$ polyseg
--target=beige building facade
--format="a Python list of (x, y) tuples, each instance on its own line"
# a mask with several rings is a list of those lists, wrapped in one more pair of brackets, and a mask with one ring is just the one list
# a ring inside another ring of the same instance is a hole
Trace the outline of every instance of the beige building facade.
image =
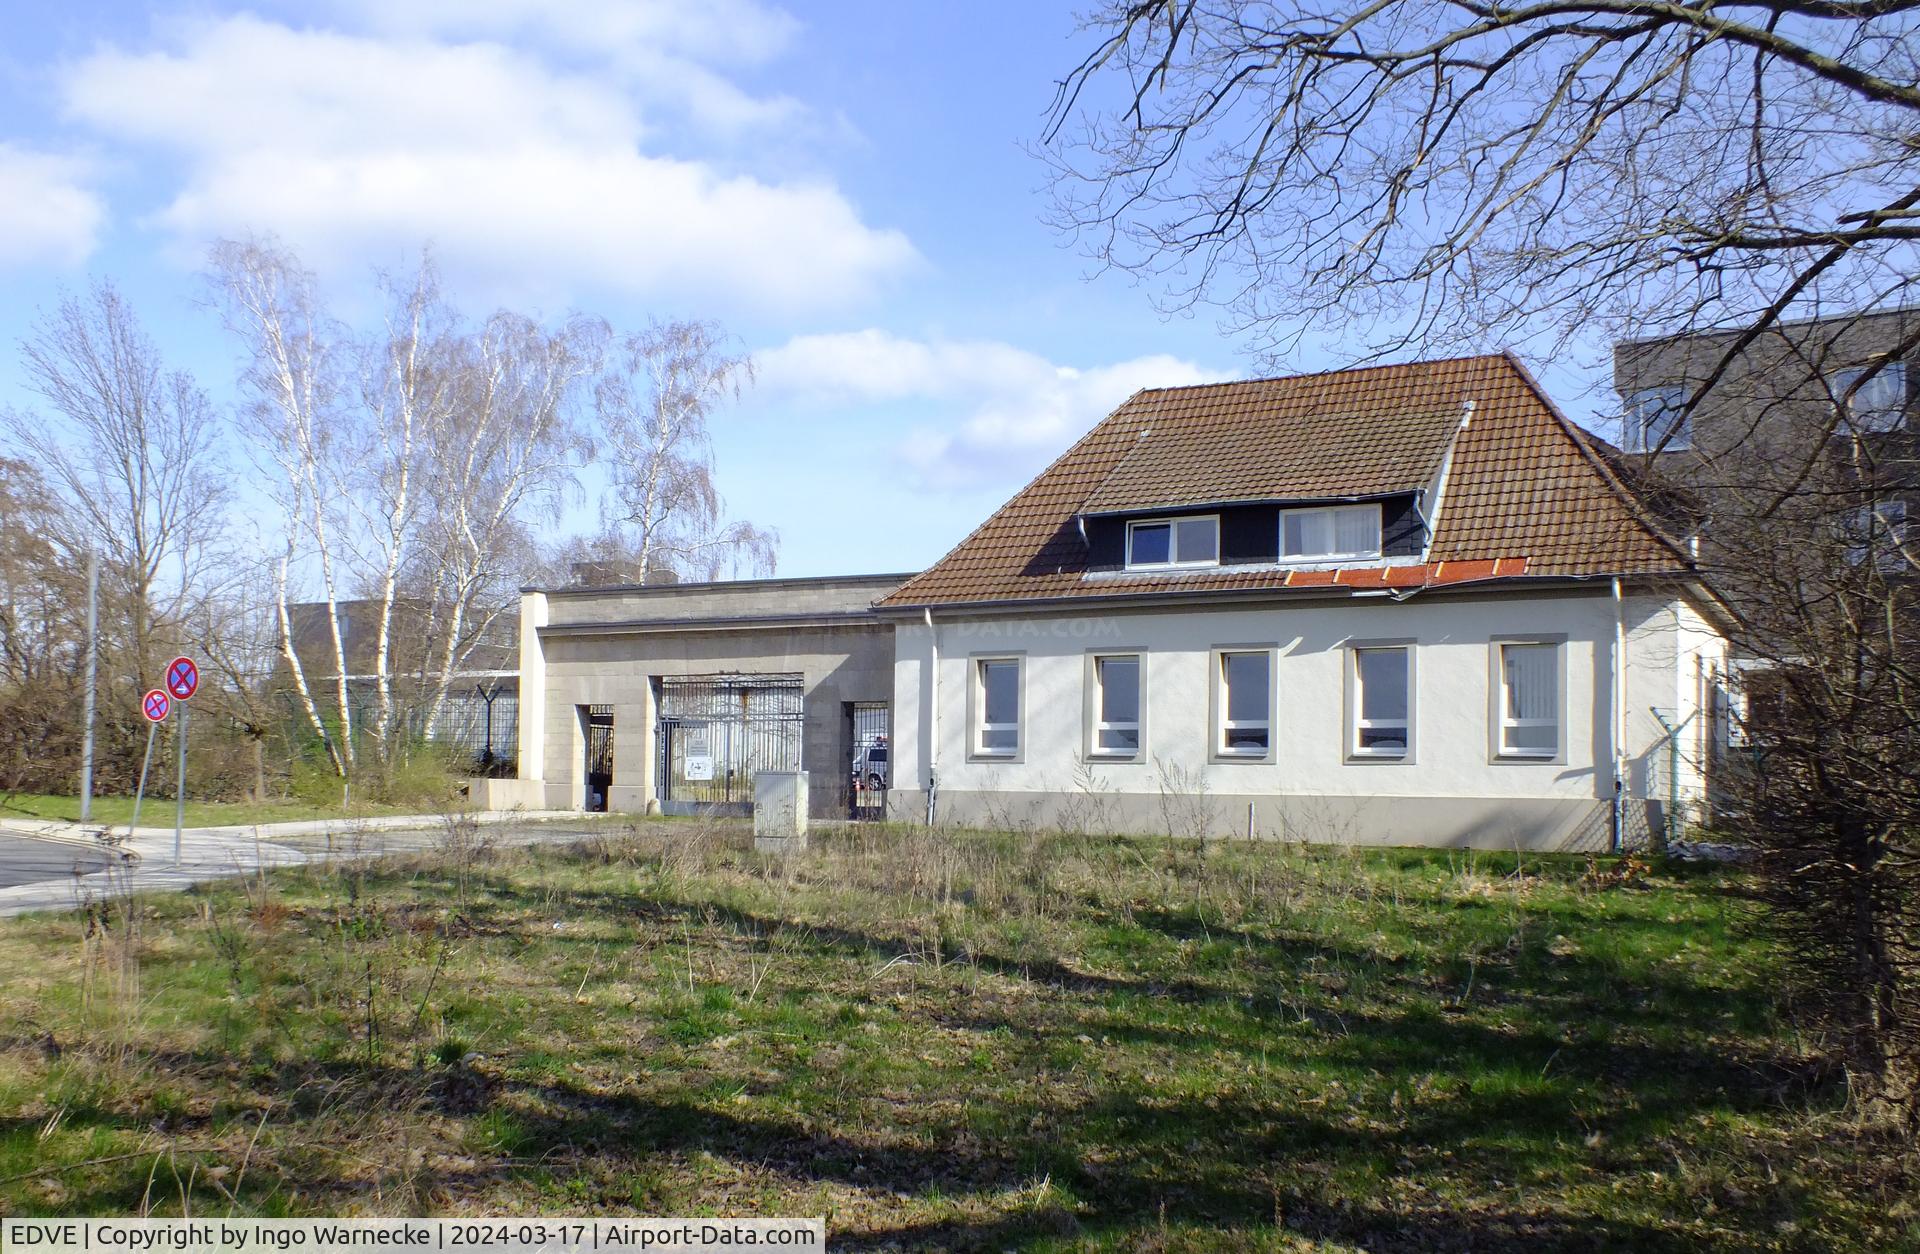
[(752, 794), (752, 775), (765, 769), (806, 772), (816, 816), (831, 817), (847, 807), (856, 757), (883, 760), (894, 664), (893, 625), (871, 613), (871, 604), (906, 581), (905, 574), (524, 591), (521, 609), (520, 779), (501, 782), (495, 802), (550, 809), (599, 809), (631, 813), (744, 812)]

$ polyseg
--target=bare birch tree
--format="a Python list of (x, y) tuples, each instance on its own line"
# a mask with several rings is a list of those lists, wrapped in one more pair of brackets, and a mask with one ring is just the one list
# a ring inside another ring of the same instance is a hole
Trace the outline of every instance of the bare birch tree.
[(433, 563), (440, 634), (437, 655), (430, 664), (424, 726), (434, 726), (464, 655), (514, 600), (511, 588), (502, 585), (510, 554), (521, 550), (528, 525), (556, 521), (585, 449), (577, 408), (582, 385), (601, 368), (607, 328), (595, 319), (577, 318), (551, 333), (524, 316), (501, 312), (462, 344), (452, 406), (430, 430), (427, 495), (432, 504), (426, 551)]
[[(605, 324), (579, 317), (552, 331), (521, 315), (501, 313), (475, 328), (445, 300), (430, 256), (405, 274), (378, 276), (387, 311), (381, 328), (362, 336), (323, 315), (309, 276), (285, 250), (257, 243), (218, 245), (211, 266), (232, 326), (249, 347), (250, 431), (267, 462), (296, 541), (281, 561), (276, 586), (282, 657), (307, 719), (343, 774), (356, 768), (356, 731), (374, 762), (391, 762), (408, 728), (430, 729), (469, 651), (511, 598), (504, 577), (532, 525), (553, 517), (584, 456), (579, 410), (585, 384), (602, 368)], [(325, 601), (339, 715), (338, 740), (329, 736), (324, 713), (307, 684), (289, 600), (306, 563), (315, 568)], [(364, 599), (352, 609), (360, 641), (349, 641), (340, 626), (349, 591)], [(350, 703), (356, 690), (371, 703), (358, 716)]]
[[(314, 288), (314, 279), (291, 254), (265, 241), (218, 242), (210, 253), (210, 278), (228, 327), (245, 349), (242, 381), (251, 402), (243, 409), (243, 427), (258, 455), (275, 472), (268, 481), (287, 522), (287, 553), (279, 560), (276, 593), (281, 653), (302, 711), (336, 773), (345, 777), (354, 763), (352, 712), (348, 692), (348, 660), (340, 624), (340, 575), (336, 551), (341, 489), (335, 455), (344, 364), (338, 358), (339, 331), (323, 315)], [(289, 568), (304, 541), (308, 543), (319, 570), (333, 657), (339, 733), (336, 738), (319, 708), (297, 649), (289, 613)]]
[(370, 452), (347, 471), (348, 487), (342, 498), (359, 522), (350, 535), (365, 538), (360, 560), (374, 587), (374, 641), (372, 663), (376, 702), (371, 730), (377, 757), (388, 758), (397, 721), (392, 669), (394, 632), (401, 573), (419, 542), (430, 502), (423, 479), (431, 473), (429, 443), (460, 426), (456, 374), (460, 365), (450, 314), (441, 300), (438, 276), (430, 257), (425, 256), (406, 281), (382, 274), (379, 285), (389, 301), (383, 336), (361, 347), (360, 411), (354, 417), (360, 445)]
[(716, 486), (710, 420), (721, 405), (738, 396), (753, 375), (749, 358), (729, 352), (725, 336), (714, 323), (668, 321), (620, 338), (594, 394), (599, 448), (619, 506), (607, 521), (631, 534), (641, 582), (656, 568), (668, 568), (680, 576), (714, 578), (727, 569), (769, 574), (774, 566), (778, 535), (743, 520), (726, 521), (723, 500)]

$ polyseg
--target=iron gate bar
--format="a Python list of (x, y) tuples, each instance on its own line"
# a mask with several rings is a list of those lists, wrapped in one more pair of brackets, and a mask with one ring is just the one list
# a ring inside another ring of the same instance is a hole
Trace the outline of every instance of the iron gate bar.
[[(661, 751), (656, 791), (665, 813), (724, 810), (740, 812), (751, 808), (753, 775), (760, 771), (800, 771), (804, 712), (803, 677), (800, 673), (726, 674), (660, 677), (658, 731)], [(704, 760), (696, 774), (707, 778), (689, 778), (688, 759)]]
[(886, 702), (855, 702), (848, 706), (850, 759), (846, 785), (849, 819), (872, 820), (885, 817), (887, 791), (891, 783), (891, 757), (889, 707)]

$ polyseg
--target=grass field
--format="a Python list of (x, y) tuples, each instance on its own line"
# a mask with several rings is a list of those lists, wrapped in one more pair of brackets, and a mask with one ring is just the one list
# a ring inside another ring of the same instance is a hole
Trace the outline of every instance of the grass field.
[[(434, 806), (359, 805), (349, 812), (338, 806), (320, 806), (295, 799), (260, 803), (187, 801), (183, 821), (190, 827), (241, 825), (432, 812)], [(77, 821), (80, 809), (77, 795), (17, 794), (0, 803), (0, 819), (9, 817)], [(120, 826), (132, 820), (133, 797), (110, 796), (92, 798), (91, 822)], [(170, 828), (176, 819), (176, 803), (171, 795), (145, 797), (140, 810), (140, 827)], [(170, 775), (166, 788), (171, 789)]]
[(827, 1215), (833, 1249), (1885, 1250), (1920, 1245), (1911, 1188), (1890, 1148), (1849, 1123), (1837, 1082), (1808, 1060), (1775, 1006), (1781, 974), (1769, 949), (1733, 926), (1743, 903), (1738, 875), (1468, 853), (1372, 852), (1066, 836), (949, 836), (881, 829), (831, 834), (785, 866), (758, 860), (737, 828), (660, 822), (569, 849), (459, 849), (362, 868), (304, 869), (119, 908), (0, 924), (0, 1211), (18, 1214), (590, 1213)]

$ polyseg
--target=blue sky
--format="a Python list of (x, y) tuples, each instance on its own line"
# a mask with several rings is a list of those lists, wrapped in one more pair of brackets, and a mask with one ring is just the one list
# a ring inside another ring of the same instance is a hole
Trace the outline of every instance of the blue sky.
[[(123, 286), (171, 357), (224, 397), (233, 372), (231, 350), (198, 300), (197, 266), (210, 239), (249, 232), (275, 233), (303, 254), (349, 317), (366, 301), (370, 268), (397, 265), (430, 242), (460, 303), (475, 314), (500, 303), (551, 316), (576, 307), (633, 327), (653, 316), (719, 318), (755, 355), (760, 380), (743, 404), (714, 422), (722, 488), (734, 514), (780, 530), (782, 573), (916, 569), (932, 561), (1074, 438), (1137, 387), (1231, 377), (1253, 367), (1209, 315), (1163, 318), (1149, 289), (1091, 267), (1044, 219), (1046, 168), (1031, 155), (1055, 81), (1085, 48), (1070, 8), (1028, 3), (834, 3), (784, 7), (761, 0), (326, 0), (144, 5), (78, 1), (13, 9), (0, 67), (0, 338), (10, 348), (64, 287), (103, 273)], [(11, 351), (0, 353), (0, 403), (24, 402)], [(1336, 355), (1309, 354), (1299, 368), (1340, 365)]]

